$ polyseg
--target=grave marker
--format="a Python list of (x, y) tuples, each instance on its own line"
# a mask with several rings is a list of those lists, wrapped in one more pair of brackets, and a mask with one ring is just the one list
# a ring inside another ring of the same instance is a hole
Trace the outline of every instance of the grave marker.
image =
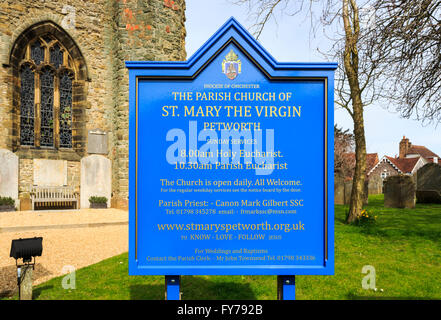
[(441, 203), (441, 166), (436, 163), (429, 163), (421, 167), (417, 172), (417, 189), (416, 193), (417, 199), (419, 203)]
[(12, 152), (8, 150), (4, 149), (0, 149), (0, 196), (5, 197), (10, 197), (16, 201), (16, 204), (18, 201), (18, 187), (19, 161), (17, 156)]
[(385, 181), (384, 190), (384, 206), (392, 208), (415, 208), (415, 184), (412, 177), (407, 175), (396, 175), (388, 177)]

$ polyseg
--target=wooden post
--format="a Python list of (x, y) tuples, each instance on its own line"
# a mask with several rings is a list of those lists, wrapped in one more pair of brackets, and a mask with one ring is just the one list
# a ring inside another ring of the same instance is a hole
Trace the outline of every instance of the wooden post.
[(33, 266), (31, 265), (24, 265), (18, 268), (19, 294), (19, 300), (32, 300), (32, 286)]

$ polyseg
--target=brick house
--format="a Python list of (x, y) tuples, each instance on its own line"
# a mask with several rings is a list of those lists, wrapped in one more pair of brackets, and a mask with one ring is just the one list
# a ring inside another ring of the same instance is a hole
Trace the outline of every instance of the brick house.
[(408, 138), (407, 139), (404, 135), (403, 138), (400, 142), (399, 149), (399, 158), (401, 159), (406, 158), (410, 158), (421, 157), (428, 162), (437, 163), (438, 163), (439, 159), (439, 156), (424, 146), (412, 145)]
[(383, 180), (387, 178), (388, 176), (401, 174), (414, 175), (419, 168), (430, 162), (434, 163), (438, 163), (439, 156), (424, 146), (412, 145), (408, 138), (404, 136), (403, 137), (399, 144), (399, 156), (397, 157), (383, 156), (379, 162), (367, 172), (368, 178), (379, 177)]

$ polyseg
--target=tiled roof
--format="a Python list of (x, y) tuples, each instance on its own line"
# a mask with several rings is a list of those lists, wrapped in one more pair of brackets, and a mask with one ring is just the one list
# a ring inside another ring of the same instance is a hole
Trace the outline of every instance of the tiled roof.
[(420, 158), (421, 157), (407, 158), (395, 158), (387, 156), (385, 157), (392, 163), (400, 170), (404, 173), (411, 173)]
[(418, 154), (425, 158), (429, 158), (438, 157), (439, 159), (439, 156), (430, 150), (423, 146), (412, 145), (408, 150), (406, 154), (406, 155), (413, 154)]
[[(379, 161), (378, 154), (376, 153), (367, 153), (366, 156), (366, 172), (369, 172)], [(353, 161), (354, 165), (355, 163), (355, 153), (346, 153), (348, 154), (344, 154), (344, 156)]]
[(366, 165), (366, 172), (369, 172), (379, 161), (378, 154), (376, 153), (369, 153), (371, 154), (367, 154)]

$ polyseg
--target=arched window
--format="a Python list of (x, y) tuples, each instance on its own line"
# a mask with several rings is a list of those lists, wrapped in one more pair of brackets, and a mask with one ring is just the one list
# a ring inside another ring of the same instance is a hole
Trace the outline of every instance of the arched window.
[(19, 66), (20, 86), (20, 145), (47, 148), (72, 148), (72, 110), (73, 82), (75, 75), (74, 61), (64, 46), (51, 34), (46, 34), (37, 37), (28, 43), (24, 52)]

